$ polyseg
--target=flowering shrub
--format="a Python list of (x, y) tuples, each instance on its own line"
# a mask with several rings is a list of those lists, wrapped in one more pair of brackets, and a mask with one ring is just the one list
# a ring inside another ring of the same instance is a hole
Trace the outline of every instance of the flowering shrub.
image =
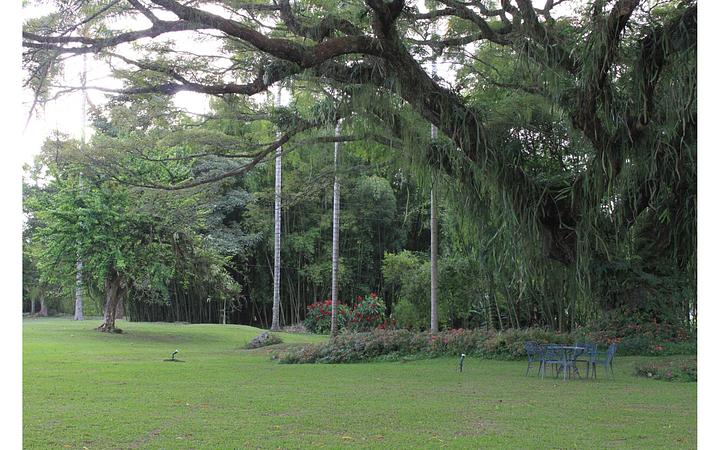
[[(479, 358), (509, 360), (526, 358), (524, 346), (526, 341), (535, 341), (541, 344), (551, 343), (570, 344), (577, 342), (597, 342), (602, 350), (607, 344), (602, 341), (594, 341), (586, 336), (548, 331), (539, 328), (519, 329), (512, 329), (501, 332), (481, 330), (452, 329), (433, 334), (426, 332), (415, 333), (404, 329), (388, 330), (379, 327), (369, 332), (344, 333), (332, 339), (328, 343), (304, 348), (302, 352), (285, 355), (280, 362), (293, 363), (312, 363), (316, 362), (339, 363), (384, 359), (390, 360), (409, 357), (418, 358), (446, 355), (457, 356), (462, 353)], [(690, 354), (695, 353), (695, 343), (663, 342), (643, 347), (643, 354), (675, 354), (679, 353)], [(636, 353), (624, 352), (625, 340), (621, 340), (617, 353), (623, 355)]]
[(358, 302), (352, 310), (350, 320), (348, 324), (349, 329), (357, 332), (370, 331), (385, 323), (385, 314), (386, 308), (382, 298), (375, 293), (371, 293), (363, 298), (358, 296)]
[(635, 370), (635, 375), (637, 376), (650, 378), (658, 380), (671, 381), (697, 382), (697, 362), (696, 358), (684, 359), (686, 360), (661, 362), (645, 363), (636, 365)]
[(483, 356), (482, 342), (487, 338), (485, 333), (475, 330), (451, 330), (434, 334), (426, 333), (416, 333), (406, 330), (388, 330), (376, 329), (370, 332), (356, 333), (346, 333), (339, 335), (326, 344), (305, 347), (299, 351), (292, 351), (280, 359), (282, 363), (340, 363), (355, 362), (376, 359), (397, 359), (401, 357), (433, 357), (443, 355), (457, 355), (461, 353), (479, 356)]
[(377, 329), (384, 330), (393, 330), (397, 328), (397, 321), (394, 319), (387, 319), (380, 323), (377, 327)]
[[(347, 329), (354, 331), (369, 331), (378, 327), (387, 328), (395, 326), (385, 320), (385, 305), (381, 297), (374, 293), (372, 293), (364, 297), (358, 296), (356, 305), (352, 309), (344, 304), (338, 302), (338, 332)], [(305, 328), (312, 333), (321, 334), (330, 333), (332, 309), (332, 301), (329, 299), (323, 302), (317, 302), (308, 306), (306, 318), (304, 322)]]
[[(316, 302), (308, 306), (307, 313), (304, 323), (305, 327), (309, 332), (319, 334), (326, 334), (330, 332), (331, 327), (332, 305), (332, 301), (329, 299), (323, 302)], [(337, 325), (339, 331), (344, 329), (351, 312), (348, 306), (338, 302), (337, 309)]]
[(317, 362), (318, 359), (319, 345), (309, 344), (306, 346), (295, 349), (288, 353), (281, 355), (280, 362), (287, 364), (300, 364), (304, 363)]
[[(541, 344), (547, 343), (570, 344), (577, 342), (594, 342), (602, 348), (614, 343), (618, 345), (618, 356), (641, 355), (660, 356), (697, 354), (696, 334), (677, 326), (659, 323), (653, 320), (643, 323), (636, 323), (631, 319), (614, 317), (600, 320), (591, 327), (580, 327), (569, 333), (560, 333), (538, 328), (510, 329), (500, 332), (493, 330), (450, 330), (432, 335), (425, 333), (411, 333), (406, 330), (396, 330), (396, 321), (385, 319), (385, 307), (383, 299), (372, 293), (364, 297), (358, 296), (356, 305), (351, 309), (342, 303), (338, 307), (338, 329), (366, 334), (372, 330), (392, 332), (381, 339), (362, 337), (352, 337), (350, 345), (353, 349), (345, 348), (342, 358), (331, 348), (325, 349), (322, 357), (314, 357), (310, 359), (324, 359), (330, 362), (342, 362), (337, 359), (360, 360), (379, 357), (390, 358), (414, 355), (466, 354), (498, 359), (520, 359), (526, 356), (524, 345), (526, 341), (535, 341)], [(325, 334), (330, 331), (331, 301), (327, 300), (309, 305), (305, 325), (308, 331)], [(327, 345), (341, 345), (344, 341), (342, 337)], [(365, 353), (365, 343), (370, 350)], [(364, 350), (353, 350), (357, 347)]]

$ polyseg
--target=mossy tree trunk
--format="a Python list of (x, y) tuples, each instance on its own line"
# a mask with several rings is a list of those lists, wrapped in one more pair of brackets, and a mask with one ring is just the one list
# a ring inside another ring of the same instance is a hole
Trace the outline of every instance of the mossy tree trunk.
[(44, 297), (41, 297), (40, 301), (41, 305), (40, 309), (37, 315), (45, 317), (48, 316), (48, 312), (46, 302)]
[(76, 277), (75, 300), (75, 305), (74, 320), (84, 320), (83, 309), (83, 295), (82, 291), (83, 287), (82, 282), (82, 260), (78, 259), (76, 265)]
[(121, 332), (115, 326), (115, 321), (118, 316), (118, 311), (122, 301), (122, 297), (127, 290), (127, 284), (123, 282), (122, 276), (118, 273), (116, 269), (111, 268), (105, 280), (105, 291), (106, 299), (104, 312), (103, 323), (96, 329), (103, 332)]

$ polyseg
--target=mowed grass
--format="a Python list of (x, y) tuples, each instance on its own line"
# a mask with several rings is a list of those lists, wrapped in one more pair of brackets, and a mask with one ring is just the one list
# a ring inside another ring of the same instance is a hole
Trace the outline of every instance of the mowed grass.
[[(139, 448), (185, 449), (264, 448), (619, 448), (696, 448), (696, 383), (669, 383), (631, 376), (635, 361), (651, 358), (629, 357), (617, 359), (615, 381), (606, 379), (601, 368), (596, 381), (524, 377), (526, 363), (466, 359), (464, 373), (456, 372), (457, 359), (451, 358), (402, 362), (336, 365), (283, 365), (271, 360), (268, 349), (246, 350), (241, 348), (261, 330), (243, 326), (164, 324), (119, 322), (126, 334), (110, 335), (93, 331), (96, 321), (77, 322), (59, 319), (25, 319), (23, 348), (24, 448), (124, 449)], [(281, 334), (286, 343), (319, 342), (323, 337)], [(178, 347), (183, 363), (162, 362)]]

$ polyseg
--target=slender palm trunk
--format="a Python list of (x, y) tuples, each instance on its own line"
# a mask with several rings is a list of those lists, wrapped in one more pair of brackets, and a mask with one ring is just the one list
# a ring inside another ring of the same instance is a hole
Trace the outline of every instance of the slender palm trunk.
[[(338, 174), (337, 171), (340, 146), (340, 142), (335, 142), (334, 151), (334, 174), (333, 197), (333, 224), (332, 247), (332, 270), (331, 293), (332, 304), (331, 313), (331, 335), (334, 336), (338, 334), (337, 319), (338, 285), (338, 269), (339, 247), (339, 218), (340, 198)], [(341, 124), (338, 120), (335, 131), (335, 135), (339, 137)]]
[(436, 203), (434, 192), (434, 190), (431, 190), (431, 268), (431, 314), (430, 312), (431, 319), (430, 330), (433, 334), (439, 332), (438, 317), (438, 244), (438, 225)]
[[(74, 320), (84, 320), (83, 311), (82, 273), (83, 264), (81, 259), (78, 256), (76, 263), (76, 274), (75, 297), (75, 305)], [(85, 131), (87, 107), (87, 93), (85, 89), (87, 77), (87, 55), (83, 54), (83, 71), (81, 75), (81, 82), (83, 95), (82, 120), (81, 140), (84, 150), (85, 140)], [(80, 179), (80, 187), (82, 190), (82, 179)]]
[[(438, 318), (438, 266), (437, 260), (438, 256), (438, 232), (437, 209), (435, 194), (434, 189), (431, 189), (430, 197), (431, 221), (430, 225), (431, 239), (431, 290), (430, 333), (436, 333), (439, 331)], [(431, 124), (431, 140), (435, 141), (437, 137), (437, 128)], [(433, 59), (432, 68), (432, 72), (434, 76), (436, 72), (436, 64)]]
[[(274, 221), (274, 253), (273, 292), (273, 302), (271, 330), (276, 331), (280, 331), (280, 275), (281, 225), (281, 213), (282, 155), (282, 147), (276, 148), (275, 169), (275, 198)], [(276, 100), (276, 107), (280, 107), (281, 103), (281, 88), (279, 88)]]

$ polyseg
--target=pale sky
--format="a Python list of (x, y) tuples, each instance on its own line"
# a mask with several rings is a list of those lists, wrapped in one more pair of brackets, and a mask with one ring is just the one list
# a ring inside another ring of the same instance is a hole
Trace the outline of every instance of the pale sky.
[[(83, 131), (83, 92), (74, 92), (63, 96), (40, 107), (34, 112), (21, 136), (22, 162), (30, 164), (39, 151), (46, 137), (56, 129), (75, 138), (81, 138)], [(121, 84), (110, 76), (110, 72), (106, 64), (94, 60), (92, 56), (88, 56), (86, 66), (87, 86), (100, 86), (108, 88), (120, 88)], [(179, 107), (195, 113), (206, 113), (209, 109), (209, 97), (203, 94), (188, 92), (181, 92), (173, 96), (174, 103)], [(62, 79), (57, 81), (59, 85), (79, 86), (82, 73), (84, 69), (82, 55), (70, 59), (65, 62)], [(34, 6), (23, 9), (23, 19), (41, 16), (51, 9), (46, 6)], [(106, 94), (96, 90), (86, 90), (89, 103), (99, 106), (106, 102)], [(27, 119), (33, 99), (31, 92), (23, 91), (22, 99), (24, 109), (23, 126)], [(135, 25), (129, 18), (117, 26), (144, 28), (151, 23), (144, 18), (138, 18)], [(197, 42), (191, 41), (192, 33), (173, 33), (172, 38), (179, 42), (187, 40), (197, 47)], [(212, 53), (217, 47), (206, 42), (202, 51)], [(85, 128), (86, 139), (90, 137), (93, 131), (90, 127), (88, 119)], [(122, 54), (132, 57), (134, 53), (124, 44)], [(160, 14), (161, 19), (173, 19), (173, 14), (165, 15)]]

